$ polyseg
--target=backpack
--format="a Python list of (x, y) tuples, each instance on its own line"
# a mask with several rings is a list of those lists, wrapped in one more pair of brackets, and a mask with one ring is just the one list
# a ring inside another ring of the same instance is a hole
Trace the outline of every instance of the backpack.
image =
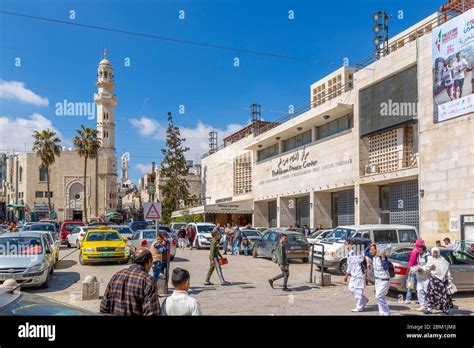
[(390, 278), (394, 278), (395, 276), (395, 271), (393, 263), (390, 261), (388, 261), (389, 269), (389, 274)]

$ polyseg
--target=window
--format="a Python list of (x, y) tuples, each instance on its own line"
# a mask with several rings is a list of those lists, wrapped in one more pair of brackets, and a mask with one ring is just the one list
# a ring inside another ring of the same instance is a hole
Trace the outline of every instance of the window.
[(270, 236), (272, 233), (267, 233), (263, 236), (262, 240), (269, 240)]
[[(47, 198), (48, 198), (48, 192), (44, 192), (44, 197)], [(52, 198), (53, 196), (53, 192), (49, 192), (49, 197)]]
[(316, 135), (318, 140), (328, 137), (347, 130), (352, 128), (352, 114), (350, 114), (339, 118), (329, 122), (316, 128)]
[(42, 191), (36, 191), (35, 194), (35, 198), (43, 198), (44, 196)]
[(39, 170), (39, 181), (47, 181), (48, 175), (48, 171), (46, 167), (41, 167)]
[(396, 230), (375, 230), (373, 231), (374, 237), (374, 242), (377, 243), (387, 244), (388, 243), (398, 243), (397, 232)]
[(23, 169), (20, 165), (19, 170), (19, 182), (22, 182), (23, 170)]
[(399, 230), (399, 236), (400, 242), (408, 242), (412, 243), (416, 242), (416, 238), (417, 239), (415, 230)]
[(280, 235), (276, 233), (272, 233), (269, 239), (270, 241), (276, 243), (274, 242), (278, 242), (279, 236)]
[(261, 150), (257, 152), (257, 159), (258, 161), (262, 161), (266, 159), (274, 156), (278, 154), (279, 152), (279, 144), (276, 144)]
[(311, 138), (311, 130), (309, 130), (305, 132), (296, 136), (290, 138), (284, 141), (283, 142), (283, 151), (285, 152), (304, 145), (311, 143), (312, 139)]

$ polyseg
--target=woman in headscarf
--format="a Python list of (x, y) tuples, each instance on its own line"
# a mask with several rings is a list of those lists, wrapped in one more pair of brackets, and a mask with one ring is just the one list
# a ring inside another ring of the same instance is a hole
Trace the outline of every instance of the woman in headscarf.
[(431, 255), (428, 259), (427, 265), (425, 267), (426, 269), (431, 271), (431, 274), (427, 288), (426, 295), (426, 307), (425, 314), (431, 313), (433, 309), (438, 309), (448, 314), (448, 310), (453, 307), (452, 299), (448, 292), (449, 279), (452, 279), (449, 269), (449, 263), (445, 258), (441, 256), (439, 248), (435, 247), (431, 251)]
[(411, 303), (414, 290), (416, 288), (417, 284), (416, 285), (417, 278), (415, 274), (412, 270), (415, 270), (418, 264), (419, 248), (426, 243), (422, 239), (418, 239), (415, 243), (413, 250), (411, 251), (408, 263), (408, 267), (410, 271), (408, 276), (407, 279), (407, 286), (409, 281), (411, 281), (413, 285), (413, 287), (407, 289), (405, 303)]

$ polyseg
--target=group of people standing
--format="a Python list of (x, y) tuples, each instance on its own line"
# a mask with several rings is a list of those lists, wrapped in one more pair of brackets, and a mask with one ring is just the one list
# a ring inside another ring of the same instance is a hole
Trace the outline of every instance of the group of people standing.
[[(412, 299), (412, 292), (416, 288), (418, 301), (421, 306), (415, 310), (431, 314), (434, 308), (446, 313), (454, 306), (450, 295), (456, 291), (451, 281), (452, 277), (449, 270), (449, 263), (441, 254), (439, 247), (435, 247), (428, 251), (423, 240), (416, 240), (415, 246), (410, 255), (408, 266), (409, 272), (407, 283), (408, 288), (406, 302), (410, 303)], [(364, 253), (357, 253), (352, 246), (359, 241), (345, 240), (345, 247), (348, 251), (347, 270), (343, 281), (347, 283), (349, 278), (348, 288), (354, 297), (356, 305), (352, 312), (363, 312), (369, 300), (363, 293), (367, 283), (367, 258), (371, 261), (375, 280), (375, 296), (378, 306), (379, 314), (383, 316), (390, 316), (390, 308), (386, 300), (390, 285), (390, 279), (393, 275), (393, 267), (386, 254), (386, 250), (379, 250), (377, 244), (372, 244), (365, 247)]]
[[(224, 254), (228, 253), (230, 246), (230, 251), (232, 255), (240, 255), (240, 248), (242, 247), (244, 253), (247, 257), (249, 249), (250, 242), (245, 234), (237, 224), (232, 227), (228, 222), (224, 230)], [(216, 232), (220, 232), (221, 225), (218, 223), (215, 229)], [(247, 224), (245, 228), (250, 229), (252, 224)]]

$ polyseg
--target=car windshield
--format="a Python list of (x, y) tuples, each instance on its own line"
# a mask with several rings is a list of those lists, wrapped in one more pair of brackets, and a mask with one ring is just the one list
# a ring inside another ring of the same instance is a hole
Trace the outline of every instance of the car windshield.
[(216, 226), (212, 225), (198, 225), (197, 228), (199, 233), (208, 233), (213, 231)]
[(122, 234), (125, 233), (130, 234), (134, 232), (129, 228), (131, 227), (125, 226), (114, 226), (116, 227), (112, 227), (112, 229), (116, 230), (120, 233)]
[(259, 237), (261, 236), (257, 231), (253, 230), (246, 230), (242, 231), (242, 234), (247, 237)]
[(185, 223), (174, 223), (173, 226), (174, 229), (180, 229), (182, 227), (186, 227), (187, 224)]
[(37, 225), (32, 225), (28, 227), (28, 230), (35, 231), (46, 231), (53, 232), (55, 231), (55, 227), (53, 225), (47, 224), (39, 224)]
[(22, 294), (16, 301), (2, 309), (2, 315), (40, 316), (54, 316), (58, 315), (60, 316), (91, 315), (95, 314), (85, 310), (67, 305), (51, 301), (42, 297), (33, 296), (26, 294)]
[(325, 239), (325, 240), (330, 241), (338, 241), (345, 240), (351, 236), (355, 233), (355, 230), (351, 229), (343, 228), (335, 228)]
[(318, 231), (317, 231), (311, 234), (310, 237), (311, 238), (315, 238), (322, 234), (324, 231), (322, 230)]
[(142, 239), (155, 239), (156, 237), (156, 230), (146, 230), (142, 232)]
[(42, 243), (40, 237), (4, 237), (0, 239), (0, 255), (7, 255), (30, 254), (41, 254), (43, 251)]
[(67, 231), (70, 232), (79, 225), (81, 224), (66, 224), (62, 227)]
[(89, 232), (87, 236), (86, 240), (91, 242), (100, 241), (114, 241), (121, 240), (121, 239), (120, 235), (116, 232)]
[(132, 230), (135, 231), (147, 228), (148, 224), (146, 221), (141, 221), (143, 222), (133, 222), (130, 227), (131, 227)]
[(306, 243), (305, 237), (303, 235), (295, 234), (291, 234), (287, 235), (288, 242), (295, 242)]

